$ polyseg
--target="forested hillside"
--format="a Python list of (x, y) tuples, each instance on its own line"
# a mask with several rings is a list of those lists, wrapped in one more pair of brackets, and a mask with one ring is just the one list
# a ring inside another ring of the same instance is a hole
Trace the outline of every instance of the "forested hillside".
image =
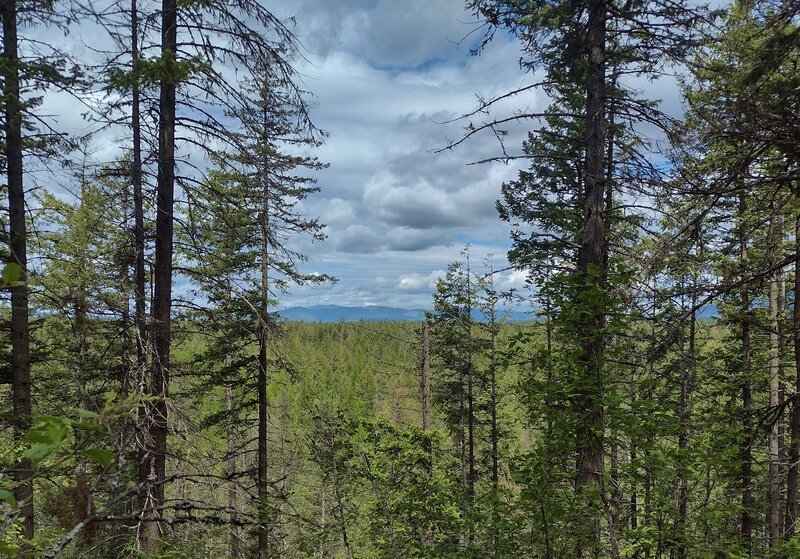
[[(703, 3), (686, 0), (447, 0), (402, 2), (229, 0), (2, 1), (0, 206), (0, 557), (344, 559), (435, 558), (652, 559), (799, 557), (800, 411), (800, 1), (764, 0)], [(376, 318), (403, 305), (414, 321), (309, 323), (288, 320), (276, 309), (349, 309)]]

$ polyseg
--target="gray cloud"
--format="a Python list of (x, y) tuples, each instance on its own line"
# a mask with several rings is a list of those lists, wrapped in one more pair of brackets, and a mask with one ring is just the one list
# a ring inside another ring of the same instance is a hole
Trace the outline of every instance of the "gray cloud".
[(312, 55), (324, 57), (338, 51), (358, 56), (376, 67), (398, 69), (414, 67), (437, 60), (449, 59), (457, 53), (457, 42), (466, 36), (475, 25), (473, 16), (464, 11), (464, 0), (405, 0), (401, 3), (394, 0), (303, 0), (295, 12), (274, 0), (268, 3), (280, 16), (296, 16), (298, 35)]

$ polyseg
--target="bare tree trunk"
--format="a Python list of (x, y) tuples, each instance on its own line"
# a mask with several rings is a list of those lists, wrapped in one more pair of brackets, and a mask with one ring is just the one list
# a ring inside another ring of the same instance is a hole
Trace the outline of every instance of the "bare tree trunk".
[(460, 465), (462, 484), (466, 488), (468, 484), (468, 468), (466, 436), (467, 422), (467, 414), (464, 367), (463, 363), (459, 363), (458, 379), (459, 395), (459, 425), (458, 440)]
[(474, 350), (473, 337), (472, 310), (472, 295), (471, 272), (469, 252), (467, 250), (467, 291), (466, 304), (467, 338), (468, 342), (467, 353), (467, 417), (468, 439), (468, 485), (470, 504), (474, 501), (476, 476), (475, 463), (475, 422), (474, 399), (474, 371), (473, 354)]
[(288, 431), (290, 419), (289, 415), (290, 411), (287, 391), (283, 390), (280, 394), (279, 406), (280, 412), (279, 437), (280, 446), (279, 450), (280, 466), (280, 500), (276, 510), (278, 531), (280, 539), (280, 544), (277, 556), (281, 558), (285, 557), (289, 549), (288, 535), (286, 518), (284, 513), (287, 502), (287, 488), (292, 474), (291, 461), (287, 454), (287, 444), (289, 437)]
[[(752, 508), (753, 504), (752, 489), (752, 441), (748, 435), (750, 428), (750, 416), (752, 408), (752, 394), (750, 377), (751, 373), (751, 324), (749, 312), (750, 306), (750, 299), (749, 294), (745, 288), (741, 295), (741, 343), (742, 349), (741, 362), (743, 421), (743, 438), (740, 450), (740, 476), (742, 493), (741, 498), (742, 513), (741, 518), (741, 536), (743, 548), (748, 556), (752, 551), (752, 537), (753, 523)], [(740, 234), (740, 260), (743, 266), (747, 258), (747, 240), (743, 230)], [(745, 194), (740, 194), (739, 212), (743, 217), (747, 209)]]
[(238, 559), (240, 556), (240, 538), (238, 520), (237, 483), (235, 479), (236, 471), (236, 439), (234, 427), (236, 420), (233, 398), (233, 388), (229, 383), (226, 387), (226, 407), (230, 423), (227, 436), (226, 452), (227, 456), (226, 466), (228, 479), (228, 506), (230, 510), (230, 519), (228, 549), (228, 553), (231, 559)]
[[(3, 0), (0, 6), (3, 23), (3, 94), (5, 106), (5, 150), (8, 197), (10, 262), (19, 266), (22, 282), (27, 280), (27, 235), (26, 231), (22, 141), (22, 106), (20, 96), (19, 64), (17, 26), (17, 2), (13, 0)], [(31, 395), (28, 285), (23, 284), (11, 288), (11, 363), (14, 435), (17, 441), (31, 425), (32, 412)], [(34, 517), (31, 461), (23, 458), (13, 468), (13, 479), (18, 484), (14, 491), (22, 519), (22, 534), (28, 541), (34, 537)], [(19, 552), (20, 558), (31, 550), (29, 545), (24, 543)]]
[[(780, 375), (780, 349), (778, 325), (779, 321), (780, 286), (782, 271), (776, 270), (771, 276), (769, 288), (769, 348), (770, 352), (769, 367), (769, 400), (771, 410), (777, 411), (779, 403)], [(780, 522), (780, 502), (781, 486), (779, 456), (779, 418), (776, 418), (771, 427), (769, 436), (768, 511), (768, 541), (770, 547), (774, 547), (780, 540), (782, 534)], [(782, 218), (777, 212), (773, 219), (771, 237), (771, 251), (776, 257), (779, 253), (779, 246), (782, 235)]]
[[(744, 436), (740, 453), (741, 459), (740, 474), (742, 489), (742, 498), (741, 535), (744, 548), (749, 555), (752, 549), (752, 537), (753, 523), (752, 508), (753, 504), (752, 489), (752, 443), (751, 438), (748, 434), (750, 429), (750, 416), (752, 409), (752, 396), (750, 380), (751, 368), (751, 324), (745, 313), (741, 326), (742, 360), (741, 366), (742, 380), (742, 401), (744, 418), (743, 423)], [(747, 314), (749, 306), (749, 295), (742, 293), (742, 311)]]
[(431, 428), (430, 392), (431, 388), (430, 383), (430, 367), (429, 326), (428, 321), (424, 320), (422, 324), (422, 355), (421, 378), (422, 414), (422, 426), (425, 431), (429, 431)]
[[(684, 460), (686, 460), (691, 430), (692, 395), (696, 364), (696, 314), (693, 309), (690, 317), (689, 336), (688, 361), (681, 379), (680, 394), (680, 417), (682, 427), (678, 443)], [(680, 480), (678, 490), (678, 518), (677, 522), (678, 534), (677, 557), (683, 559), (687, 557), (687, 522), (689, 491), (688, 482), (688, 465), (684, 465), (680, 472)], [(692, 285), (691, 308), (695, 309), (697, 298), (697, 277), (695, 273)]]
[[(166, 399), (169, 392), (171, 325), (173, 238), (174, 218), (176, 82), (171, 78), (162, 80), (160, 86), (157, 189), (154, 280), (154, 292), (151, 312), (152, 316), (152, 349), (153, 355), (151, 393), (155, 399), (148, 407), (148, 433), (146, 462), (150, 483), (148, 489), (147, 508), (160, 507), (164, 505), (168, 424)], [(177, 52), (177, 0), (162, 0), (162, 34), (161, 57), (173, 59)], [(155, 549), (160, 537), (160, 526), (158, 521), (147, 521), (140, 534), (140, 544), (143, 551), (149, 552)]]
[(611, 559), (620, 559), (620, 511), (622, 499), (619, 470), (619, 450), (616, 440), (612, 440), (610, 444), (610, 475), (611, 493), (610, 512), (609, 535), (610, 551)]
[[(138, 382), (140, 391), (147, 392), (146, 374), (148, 350), (147, 346), (146, 289), (144, 203), (143, 197), (140, 101), (140, 87), (138, 79), (134, 78), (132, 87), (131, 110), (132, 148), (131, 179), (133, 190), (134, 248), (134, 304), (135, 312)], [(131, 0), (131, 57), (132, 67), (136, 66), (140, 59), (139, 48), (139, 29), (137, 0)], [(140, 415), (144, 414), (144, 408), (140, 408)], [(140, 444), (140, 449), (145, 448)]]
[[(634, 476), (631, 482), (631, 488), (629, 505), (630, 513), (630, 527), (633, 532), (638, 528), (638, 516), (639, 512), (638, 507), (638, 496), (636, 484), (638, 476)], [(637, 450), (635, 441), (632, 438), (630, 442), (629, 454), (630, 462), (631, 464), (635, 464), (637, 460)]]
[[(789, 467), (787, 477), (787, 495), (784, 538), (788, 540), (793, 537), (796, 531), (798, 492), (798, 469), (800, 461), (800, 401), (796, 400), (800, 392), (800, 306), (796, 302), (793, 307), (793, 333), (795, 368), (795, 399), (792, 406), (792, 410), (790, 434)], [(794, 295), (795, 301), (799, 301), (800, 293), (800, 214), (795, 219), (795, 266)], [(800, 189), (794, 193), (796, 198), (800, 198)]]
[[(259, 502), (258, 552), (260, 559), (268, 559), (270, 555), (269, 546), (269, 533), (267, 503), (269, 487), (268, 478), (268, 424), (269, 406), (267, 390), (268, 380), (269, 307), (269, 253), (270, 231), (270, 195), (268, 162), (264, 156), (262, 175), (262, 203), (260, 219), (261, 227), (261, 308), (259, 346), (258, 395), (258, 445), (257, 487)], [(266, 149), (268, 144), (267, 131), (267, 90), (262, 92), (264, 133), (262, 148)], [(265, 82), (264, 87), (269, 87)]]
[[(140, 87), (138, 79), (133, 79), (132, 91), (131, 123), (132, 131), (132, 153), (131, 176), (133, 192), (134, 236), (135, 270), (134, 275), (135, 319), (137, 330), (137, 353), (138, 365), (141, 370), (145, 369), (147, 359), (146, 302), (145, 243), (142, 158), (140, 104)], [(138, 13), (137, 0), (131, 0), (131, 54), (132, 64), (134, 68), (140, 59), (139, 48)]]
[[(131, 179), (133, 190), (134, 246), (134, 319), (136, 327), (136, 381), (139, 392), (143, 395), (150, 393), (148, 379), (148, 341), (146, 311), (145, 233), (144, 226), (144, 208), (142, 183), (141, 134), (140, 101), (140, 88), (138, 80), (134, 77), (132, 89), (131, 110), (132, 148)], [(146, 482), (150, 474), (150, 463), (147, 440), (148, 408), (144, 405), (140, 405), (137, 412), (137, 448), (138, 452), (137, 477), (141, 487), (146, 487)], [(140, 59), (139, 46), (138, 0), (131, 0), (130, 13), (131, 39), (131, 64), (134, 68)], [(139, 506), (143, 511), (148, 505), (148, 491), (144, 490), (139, 493)]]
[[(784, 361), (786, 353), (785, 326), (784, 318), (786, 295), (786, 282), (784, 270), (780, 270), (778, 304), (778, 321), (777, 326), (779, 362), (778, 371), (779, 384), (778, 393), (778, 408), (781, 412), (777, 418), (778, 444), (778, 466), (777, 470), (778, 484), (778, 528), (782, 539), (785, 528), (785, 505), (786, 493), (784, 484), (786, 472), (786, 458), (784, 412), (785, 387), (784, 376)], [(783, 216), (781, 216), (781, 229), (783, 237)]]
[(499, 437), (497, 417), (497, 384), (496, 373), (497, 367), (496, 344), (497, 331), (496, 330), (496, 320), (494, 304), (493, 303), (490, 312), (490, 400), (491, 458), (491, 474), (493, 491), (497, 492), (499, 480)]
[[(584, 278), (591, 278), (595, 289), (602, 290), (602, 285), (605, 238), (604, 213), (606, 128), (605, 99), (606, 75), (605, 67), (606, 27), (606, 0), (591, 0), (587, 5), (589, 17), (587, 38), (588, 62), (586, 87), (585, 178), (586, 191), (582, 240), (578, 262), (580, 272)], [(580, 520), (576, 555), (580, 557), (599, 557), (601, 552), (601, 520), (604, 512), (597, 510), (595, 497), (603, 492), (604, 448), (604, 417), (602, 363), (604, 351), (604, 339), (602, 331), (605, 321), (605, 315), (601, 308), (586, 314), (580, 326), (583, 330), (581, 337), (582, 353), (581, 363), (583, 378), (579, 396), (579, 409), (580, 419), (577, 436), (578, 469), (575, 488), (584, 509), (584, 515)]]

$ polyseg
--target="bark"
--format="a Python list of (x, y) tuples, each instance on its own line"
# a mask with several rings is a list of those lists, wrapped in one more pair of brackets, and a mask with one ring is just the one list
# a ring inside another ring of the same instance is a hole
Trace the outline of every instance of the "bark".
[[(578, 397), (579, 413), (581, 417), (577, 435), (578, 469), (575, 488), (584, 509), (584, 517), (580, 519), (577, 557), (599, 557), (601, 549), (601, 519), (604, 513), (598, 509), (597, 498), (603, 491), (604, 447), (604, 418), (602, 364), (604, 353), (603, 329), (605, 318), (602, 308), (595, 307), (584, 314), (579, 325), (582, 350), (581, 366), (583, 377)], [(586, 81), (585, 182), (585, 194), (582, 244), (579, 252), (578, 265), (582, 277), (595, 283), (594, 287), (599, 293), (604, 288), (602, 284), (605, 238), (604, 214), (606, 129), (605, 102), (606, 73), (605, 67), (606, 27), (606, 0), (591, 0), (587, 5), (589, 17), (587, 38), (588, 64)]]
[(238, 559), (240, 556), (240, 541), (239, 528), (237, 524), (238, 520), (238, 513), (237, 490), (235, 478), (236, 472), (236, 438), (234, 428), (236, 419), (233, 402), (233, 391), (232, 387), (229, 383), (226, 387), (226, 407), (229, 416), (230, 424), (228, 431), (226, 450), (227, 457), (226, 466), (228, 478), (228, 505), (230, 512), (230, 522), (228, 538), (228, 554), (231, 559)]
[[(133, 79), (131, 112), (132, 146), (131, 181), (133, 193), (134, 245), (134, 320), (136, 328), (136, 384), (141, 395), (149, 394), (147, 367), (146, 297), (145, 276), (145, 244), (142, 178), (140, 105), (140, 87), (137, 79)], [(138, 425), (140, 430), (137, 434), (138, 462), (137, 476), (140, 486), (144, 487), (150, 473), (150, 465), (147, 446), (145, 440), (147, 434), (141, 430), (147, 425), (147, 410), (145, 406), (138, 406)], [(131, 65), (135, 70), (139, 57), (138, 0), (131, 0), (130, 15), (131, 37)], [(143, 491), (139, 496), (139, 507), (144, 510), (147, 506), (147, 492)]]
[[(752, 549), (752, 537), (753, 523), (752, 508), (753, 504), (752, 487), (752, 462), (751, 439), (749, 435), (750, 425), (749, 417), (752, 411), (752, 396), (750, 380), (751, 368), (751, 325), (748, 318), (743, 318), (741, 327), (742, 361), (741, 367), (742, 379), (742, 401), (744, 418), (743, 425), (744, 436), (740, 452), (741, 459), (740, 474), (742, 489), (741, 503), (742, 507), (741, 526), (741, 536), (744, 548), (749, 554)], [(742, 306), (745, 313), (749, 305), (749, 297), (745, 292), (742, 296)]]
[[(168, 422), (166, 399), (168, 395), (170, 372), (170, 361), (174, 210), (176, 84), (173, 76), (163, 76), (160, 83), (156, 220), (155, 241), (154, 288), (152, 307), (152, 380), (150, 388), (154, 401), (148, 407), (146, 452), (145, 463), (150, 481), (146, 498), (147, 508), (160, 507), (164, 504)], [(177, 51), (177, 0), (162, 0), (162, 35), (161, 56), (167, 59), (174, 59)], [(160, 525), (153, 518), (144, 524), (140, 534), (140, 544), (143, 551), (149, 552), (154, 549), (160, 537)]]
[[(629, 505), (630, 511), (630, 526), (632, 531), (636, 530), (638, 526), (638, 495), (636, 489), (636, 480), (634, 479), (631, 484), (630, 501)], [(637, 450), (635, 442), (631, 440), (629, 452), (630, 464), (635, 465), (637, 458)]]
[[(619, 452), (617, 439), (611, 441), (610, 475), (611, 491), (609, 534), (612, 559), (620, 559), (620, 546), (619, 542), (621, 529), (620, 512), (622, 499), (619, 469)], [(608, 106), (608, 118), (606, 168), (605, 197), (606, 229), (611, 230), (610, 215), (613, 202), (615, 165), (614, 156), (614, 134), (616, 107), (612, 100)], [(607, 281), (608, 267), (610, 252), (608, 235), (605, 235), (603, 247), (603, 282)], [(616, 90), (616, 76), (611, 81), (611, 88)]]
[(469, 253), (467, 253), (467, 304), (466, 313), (468, 346), (467, 351), (467, 417), (468, 439), (468, 485), (470, 504), (474, 501), (476, 476), (475, 467), (475, 422), (474, 399), (474, 378), (472, 316), (472, 299), (471, 268), (469, 262)]
[[(26, 230), (22, 140), (22, 105), (20, 97), (20, 87), (17, 24), (17, 1), (5, 0), (0, 5), (3, 23), (3, 56), (5, 60), (3, 76), (4, 86), (3, 94), (5, 107), (5, 150), (8, 197), (10, 262), (18, 265), (22, 274), (19, 279), (24, 282), (27, 277), (27, 234)], [(32, 413), (30, 367), (30, 345), (28, 289), (24, 283), (11, 289), (11, 362), (14, 436), (17, 440), (30, 428)], [(18, 484), (14, 491), (22, 519), (22, 535), (29, 540), (34, 537), (34, 517), (32, 472), (30, 459), (21, 459), (13, 468), (13, 479)], [(27, 544), (23, 544), (19, 553), (21, 557), (31, 549)]]
[[(779, 458), (779, 418), (776, 418), (771, 427), (769, 437), (768, 510), (767, 522), (768, 526), (768, 542), (770, 547), (776, 546), (782, 536), (780, 521), (781, 482)], [(769, 291), (769, 348), (770, 352), (769, 367), (769, 400), (771, 410), (777, 410), (779, 403), (780, 375), (780, 354), (778, 325), (779, 321), (780, 287), (782, 271), (776, 270), (770, 278)], [(776, 214), (773, 218), (771, 237), (771, 250), (775, 255), (779, 254), (778, 249), (782, 233), (782, 218)]]
[(616, 441), (612, 441), (610, 445), (610, 475), (611, 491), (609, 537), (611, 559), (620, 559), (620, 512), (622, 500), (622, 496), (620, 486), (619, 463), (619, 451)]
[[(777, 327), (779, 360), (778, 369), (779, 386), (778, 391), (778, 409), (781, 410), (777, 420), (778, 442), (778, 469), (777, 473), (779, 482), (778, 491), (778, 523), (781, 538), (785, 529), (785, 501), (786, 495), (784, 482), (786, 473), (786, 458), (784, 412), (785, 408), (784, 401), (785, 397), (784, 362), (786, 351), (785, 328), (784, 319), (786, 295), (786, 280), (784, 272), (781, 268), (779, 276), (778, 319)], [(783, 225), (783, 216), (780, 221)]]
[[(143, 197), (140, 100), (140, 87), (138, 78), (133, 80), (131, 125), (132, 129), (132, 153), (131, 178), (133, 189), (134, 240), (135, 265), (134, 280), (135, 318), (137, 330), (137, 357), (140, 370), (145, 370), (147, 357), (146, 342), (147, 338), (146, 325), (146, 287), (145, 254), (144, 206)], [(140, 57), (138, 45), (139, 40), (137, 0), (131, 0), (131, 38), (132, 64), (135, 69)]]
[[(753, 521), (752, 508), (753, 504), (752, 487), (752, 458), (751, 439), (749, 435), (750, 425), (750, 417), (752, 410), (752, 394), (750, 377), (751, 373), (751, 323), (749, 314), (750, 302), (750, 295), (745, 289), (741, 295), (741, 344), (742, 348), (741, 361), (743, 424), (743, 437), (740, 450), (740, 477), (742, 493), (741, 498), (742, 513), (741, 518), (741, 538), (743, 547), (748, 556), (752, 551), (752, 539)], [(744, 264), (747, 258), (747, 242), (744, 232), (740, 236), (740, 261)], [(743, 216), (746, 211), (746, 201), (745, 196), (741, 194), (739, 211)]]
[(429, 325), (426, 319), (422, 325), (422, 358), (421, 375), (422, 409), (422, 425), (424, 430), (427, 431), (431, 430), (430, 403), (431, 390), (430, 383), (430, 360), (429, 337)]
[[(796, 398), (800, 393), (800, 306), (796, 303), (793, 305), (792, 320), (795, 367), (796, 372), (795, 383), (795, 397), (792, 407), (790, 434), (789, 465), (787, 476), (787, 495), (784, 538), (788, 540), (795, 534), (796, 528), (798, 493), (798, 470), (800, 459), (800, 401)], [(800, 214), (795, 219), (795, 257), (794, 292), (795, 302), (800, 294)], [(800, 191), (796, 191), (794, 196), (800, 199)]]
[[(267, 390), (268, 378), (269, 309), (269, 266), (270, 198), (268, 161), (264, 155), (262, 174), (262, 203), (260, 219), (261, 232), (261, 307), (258, 366), (258, 405), (257, 488), (259, 504), (258, 551), (259, 559), (267, 559), (270, 555), (267, 504), (269, 486), (268, 479), (268, 420), (269, 406)], [(267, 135), (268, 114), (267, 99), (263, 98), (264, 103), (262, 148), (266, 149), (268, 140)]]
[(490, 409), (491, 467), (492, 487), (494, 492), (497, 492), (499, 480), (499, 462), (498, 449), (499, 437), (497, 417), (497, 384), (496, 373), (497, 368), (496, 345), (497, 330), (494, 303), (490, 310), (490, 361), (489, 365), (490, 369)]
[[(681, 469), (678, 493), (678, 534), (677, 557), (683, 559), (687, 558), (687, 545), (688, 541), (687, 528), (688, 501), (689, 497), (688, 477), (689, 473), (687, 454), (691, 432), (692, 395), (696, 364), (696, 314), (692, 311), (689, 328), (689, 342), (687, 363), (681, 379), (680, 394), (680, 414), (682, 427), (678, 442), (680, 451), (685, 463)], [(694, 310), (696, 304), (697, 278), (695, 273), (692, 289), (691, 306)]]
[[(151, 393), (148, 370), (149, 341), (147, 329), (146, 302), (145, 242), (144, 209), (142, 182), (140, 88), (138, 78), (133, 80), (131, 104), (132, 153), (131, 180), (133, 191), (134, 244), (134, 320), (136, 328), (136, 383), (139, 393), (143, 396)], [(144, 488), (150, 475), (151, 465), (150, 455), (147, 442), (149, 408), (142, 404), (137, 411), (138, 432), (136, 437), (138, 454), (137, 467), (137, 476), (140, 486)], [(138, 0), (131, 0), (130, 24), (131, 28), (131, 62), (134, 69), (139, 59), (139, 37)], [(145, 510), (149, 503), (148, 491), (142, 491), (138, 497), (140, 510)]]

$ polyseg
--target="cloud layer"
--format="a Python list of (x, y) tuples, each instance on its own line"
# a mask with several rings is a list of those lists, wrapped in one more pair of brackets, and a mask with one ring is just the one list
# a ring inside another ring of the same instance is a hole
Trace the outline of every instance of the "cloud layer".
[[(317, 95), (316, 123), (331, 134), (318, 156), (331, 165), (317, 176), (322, 191), (306, 202), (306, 210), (327, 224), (327, 241), (308, 245), (300, 241), (296, 247), (311, 257), (306, 268), (339, 277), (336, 285), (294, 289), (283, 300), (282, 306), (334, 303), (351, 305), (382, 304), (409, 307), (429, 307), (436, 280), (469, 242), (476, 263), (492, 252), (495, 267), (504, 267), (509, 228), (499, 220), (494, 208), (501, 184), (515, 175), (518, 167), (500, 164), (468, 165), (474, 161), (499, 154), (497, 140), (489, 135), (479, 136), (451, 151), (436, 152), (462, 135), (466, 122), (449, 122), (476, 107), (476, 95), (491, 96), (521, 86), (526, 78), (517, 65), (521, 54), (515, 41), (499, 39), (479, 57), (470, 54), (476, 22), (461, 0), (426, 1), (352, 0), (336, 2), (305, 0), (298, 9), (296, 31), (309, 52), (300, 69), (309, 88)], [(508, 145), (518, 149), (528, 125), (511, 127)], [(514, 102), (542, 108), (547, 100), (531, 95)]]

